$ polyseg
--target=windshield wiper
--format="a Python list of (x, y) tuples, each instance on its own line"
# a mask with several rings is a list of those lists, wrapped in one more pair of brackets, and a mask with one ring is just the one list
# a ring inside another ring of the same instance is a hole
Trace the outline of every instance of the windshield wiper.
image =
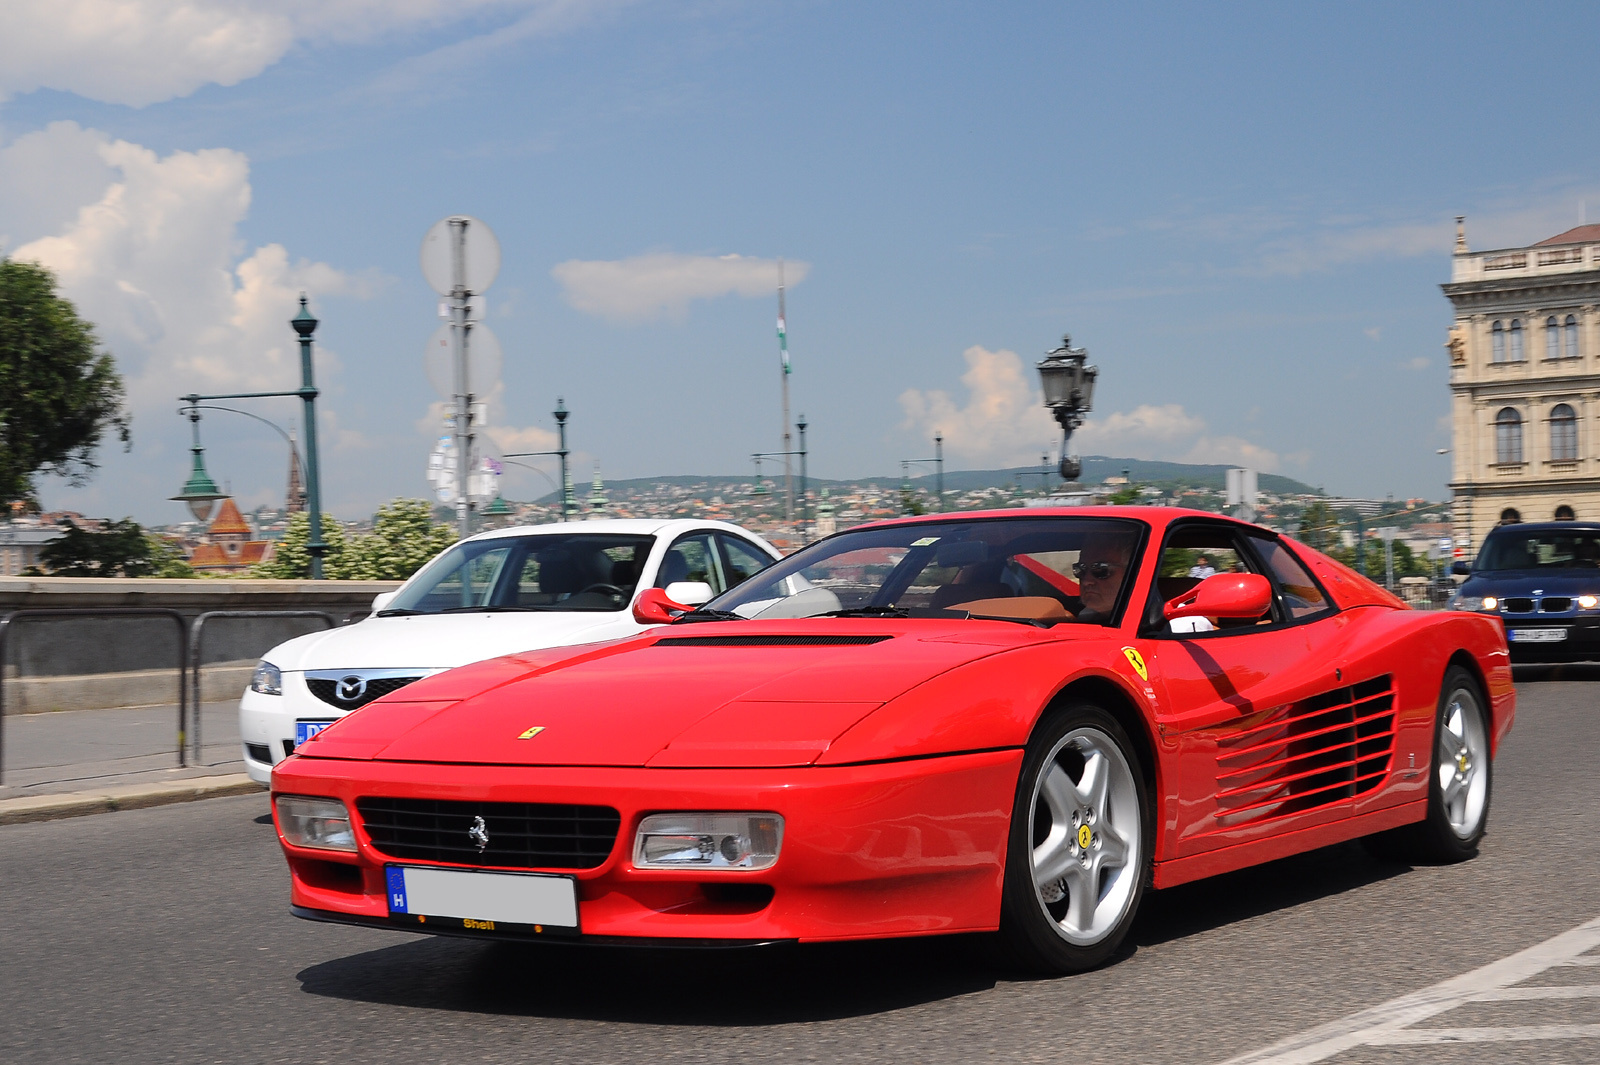
[(810, 616), (821, 617), (869, 617), (906, 618), (911, 616), (908, 609), (899, 607), (875, 605), (829, 611)]
[(484, 605), (486, 606), (471, 606), (446, 608), (437, 612), (443, 614), (473, 612), (529, 612), (541, 609), (536, 607)]
[(681, 614), (670, 623), (674, 624), (686, 622), (692, 623), (722, 621), (737, 621), (750, 620), (741, 615), (728, 611), (702, 608), (698, 608)]
[(421, 615), (427, 612), (413, 609), (401, 608), (389, 608), (377, 612), (375, 616), (380, 617), (404, 616)]

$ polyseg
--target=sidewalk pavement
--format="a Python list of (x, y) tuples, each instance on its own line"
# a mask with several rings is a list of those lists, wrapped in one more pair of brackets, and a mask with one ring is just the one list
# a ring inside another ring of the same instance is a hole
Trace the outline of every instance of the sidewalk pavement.
[(188, 767), (177, 766), (177, 707), (173, 705), (13, 715), (4, 718), (4, 772), (0, 784), (0, 825), (263, 791), (244, 774), (237, 723), (237, 702), (230, 700), (204, 704), (200, 721), (203, 746), (197, 759), (191, 751)]

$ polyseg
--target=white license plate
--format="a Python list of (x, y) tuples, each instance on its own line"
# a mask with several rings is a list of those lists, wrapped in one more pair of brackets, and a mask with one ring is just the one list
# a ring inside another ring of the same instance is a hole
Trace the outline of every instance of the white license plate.
[(1512, 629), (1510, 633), (1512, 642), (1527, 643), (1541, 643), (1560, 642), (1566, 640), (1568, 634), (1566, 629), (1558, 628), (1535, 628), (1533, 629)]
[(295, 721), (295, 743), (296, 747), (303, 744), (318, 733), (333, 723), (332, 721)]
[(561, 930), (576, 931), (578, 926), (575, 880), (559, 875), (477, 871), (389, 865), (386, 869), (389, 914), (460, 919), (464, 927), (493, 932), (497, 924), (550, 926)]

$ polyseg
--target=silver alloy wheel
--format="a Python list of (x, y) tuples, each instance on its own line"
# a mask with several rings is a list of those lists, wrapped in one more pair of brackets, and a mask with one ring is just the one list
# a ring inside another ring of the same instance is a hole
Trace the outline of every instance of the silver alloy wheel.
[(1437, 773), (1444, 815), (1453, 833), (1462, 840), (1470, 840), (1480, 830), (1487, 803), (1489, 754), (1483, 714), (1474, 693), (1465, 687), (1452, 691), (1442, 716), (1437, 741)]
[(1074, 729), (1059, 740), (1043, 763), (1034, 783), (1028, 838), (1032, 841), (1031, 868), (1035, 898), (1057, 934), (1074, 945), (1091, 947), (1117, 928), (1137, 894), (1142, 838), (1138, 786), (1127, 758), (1109, 735), (1094, 726)]

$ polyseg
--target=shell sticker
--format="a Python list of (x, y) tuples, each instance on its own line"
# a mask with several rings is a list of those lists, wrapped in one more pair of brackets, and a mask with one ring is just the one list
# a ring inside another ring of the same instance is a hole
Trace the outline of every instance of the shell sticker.
[(1132, 647), (1124, 647), (1122, 650), (1127, 659), (1142, 680), (1148, 681), (1148, 674), (1145, 662), (1138, 650)]

